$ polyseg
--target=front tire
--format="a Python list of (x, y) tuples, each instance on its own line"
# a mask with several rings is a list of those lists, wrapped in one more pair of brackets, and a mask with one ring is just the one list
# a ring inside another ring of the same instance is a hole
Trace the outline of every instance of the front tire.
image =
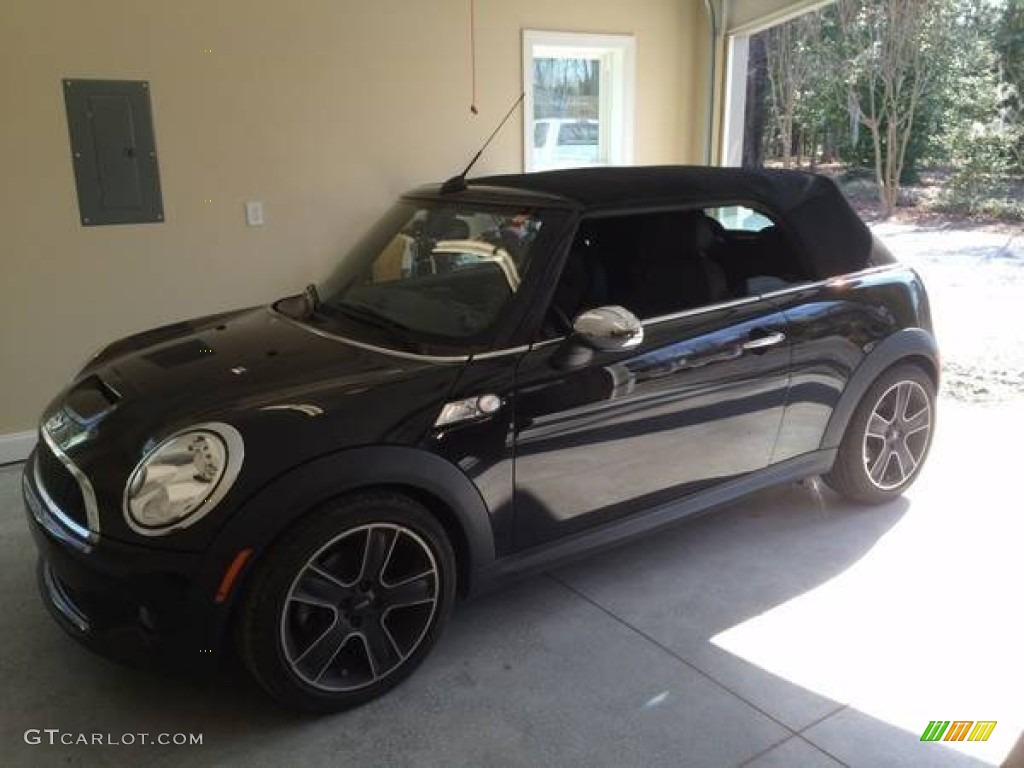
[(239, 653), (252, 675), (277, 701), (291, 708), (317, 712), (338, 711), (362, 704), (387, 692), (404, 679), (422, 662), (436, 641), (451, 610), (455, 593), (455, 556), (442, 526), (420, 503), (399, 493), (372, 492), (339, 500), (312, 513), (308, 521), (265, 555), (244, 598), (238, 628)]
[(832, 470), (822, 478), (833, 490), (850, 499), (865, 504), (881, 504), (900, 496), (915, 480), (928, 454), (934, 430), (936, 393), (934, 383), (924, 370), (913, 364), (903, 363), (886, 370), (868, 389), (847, 426)]

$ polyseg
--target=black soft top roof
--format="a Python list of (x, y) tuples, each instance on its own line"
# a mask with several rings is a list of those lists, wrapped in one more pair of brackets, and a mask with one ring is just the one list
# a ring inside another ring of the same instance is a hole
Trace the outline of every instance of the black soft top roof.
[(587, 208), (596, 208), (641, 203), (705, 202), (725, 198), (758, 200), (788, 210), (809, 196), (821, 193), (823, 187), (834, 188), (830, 181), (814, 174), (794, 171), (688, 166), (635, 166), (582, 168), (519, 174), (498, 175), (471, 179), (467, 185), (515, 188), (563, 197)]
[(867, 265), (872, 247), (872, 235), (831, 179), (812, 173), (784, 170), (723, 168), (696, 166), (637, 166), (585, 168), (482, 177), (468, 180), (468, 188), (503, 188), (556, 196), (572, 202), (590, 212), (598, 213), (621, 209), (693, 204), (750, 203), (765, 209), (797, 243), (812, 272), (822, 278), (862, 269)]

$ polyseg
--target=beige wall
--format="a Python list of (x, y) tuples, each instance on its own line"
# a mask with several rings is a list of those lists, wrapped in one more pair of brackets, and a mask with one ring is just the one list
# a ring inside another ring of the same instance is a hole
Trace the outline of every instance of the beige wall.
[[(469, 114), (467, 0), (175, 0), (167, 2), (128, 0), (4, 0), (0, 13), (0, 363), (3, 367), (0, 434), (32, 428), (40, 410), (89, 351), (116, 337), (184, 317), (257, 303), (291, 292), (322, 275), (332, 260), (395, 195), (409, 186), (446, 177), (462, 166), (521, 88), (521, 28), (534, 28), (635, 34), (637, 47), (636, 162), (643, 163), (699, 161), (702, 132), (705, 24), (700, 0), (478, 0), (479, 117)], [(61, 89), (61, 77), (139, 78), (151, 81), (166, 223), (86, 228), (79, 226)], [(478, 172), (521, 170), (521, 127), (510, 124), (481, 163)], [(251, 199), (264, 200), (267, 225), (246, 228), (243, 203)]]

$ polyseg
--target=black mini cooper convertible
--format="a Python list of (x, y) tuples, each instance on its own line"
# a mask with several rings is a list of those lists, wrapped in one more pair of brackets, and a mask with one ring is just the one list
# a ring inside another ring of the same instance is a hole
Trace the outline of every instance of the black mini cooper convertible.
[(837, 493), (862, 503), (883, 503), (904, 491), (922, 467), (933, 432), (939, 361), (925, 288), (915, 272), (895, 262), (827, 179), (798, 172), (672, 167), (571, 170), (491, 177), (418, 189), (401, 198), (320, 284), (272, 304), (173, 324), (113, 342), (93, 358), (42, 415), (38, 446), (24, 469), (24, 497), (37, 547), (42, 598), (67, 632), (96, 650), (135, 663), (207, 668), (232, 645), (263, 688), (288, 706), (324, 712), (360, 704), (392, 688), (422, 662), (441, 632), (456, 597), (642, 534), (774, 484), (820, 475)]

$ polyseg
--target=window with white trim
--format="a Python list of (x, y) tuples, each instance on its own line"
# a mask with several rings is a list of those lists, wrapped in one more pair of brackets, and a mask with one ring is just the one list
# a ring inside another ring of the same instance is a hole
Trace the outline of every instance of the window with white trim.
[(588, 34), (523, 30), (523, 79), (525, 96), (524, 145), (524, 167), (526, 171), (605, 165), (629, 165), (633, 159), (634, 66), (635, 42), (633, 36)]

